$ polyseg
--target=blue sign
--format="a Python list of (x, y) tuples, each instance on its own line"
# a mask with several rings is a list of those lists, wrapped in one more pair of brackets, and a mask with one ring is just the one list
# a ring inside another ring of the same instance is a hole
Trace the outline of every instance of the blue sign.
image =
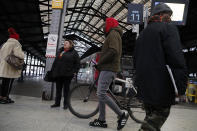
[(128, 15), (127, 22), (133, 24), (142, 24), (143, 22), (143, 4), (128, 4)]

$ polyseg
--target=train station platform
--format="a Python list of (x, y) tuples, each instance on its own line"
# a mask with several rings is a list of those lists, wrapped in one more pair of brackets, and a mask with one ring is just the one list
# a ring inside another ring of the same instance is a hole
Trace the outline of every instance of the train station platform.
[[(80, 131), (115, 131), (117, 126), (117, 118), (115, 114), (107, 107), (107, 122), (109, 127), (106, 129), (97, 128), (89, 127), (88, 123), (98, 117), (98, 115), (93, 117), (89, 119), (80, 119), (71, 114), (69, 110), (65, 110), (61, 107), (62, 108), (51, 109), (50, 107), (55, 101), (44, 101), (41, 99), (42, 87), (42, 77), (25, 77), (24, 82), (18, 82), (15, 80), (11, 94), (11, 98), (16, 102), (13, 104), (0, 104), (0, 131)], [(167, 121), (163, 126), (161, 131), (196, 131), (197, 127), (196, 120), (197, 122), (197, 104), (180, 103), (180, 104), (173, 106), (171, 110), (171, 113)], [(135, 122), (131, 119), (129, 119), (127, 125), (121, 130), (126, 131), (138, 131), (140, 125)]]
[[(69, 110), (63, 110), (62, 106), (61, 108), (51, 109), (50, 106), (54, 101), (42, 101), (41, 98), (35, 97), (16, 95), (11, 95), (11, 98), (15, 100), (15, 104), (0, 104), (0, 131), (115, 131), (117, 126), (117, 118), (115, 114), (107, 107), (107, 122), (109, 127), (106, 129), (97, 128), (89, 127), (88, 124), (90, 121), (98, 117), (97, 115), (90, 119), (80, 119), (72, 115)], [(197, 127), (196, 121), (197, 119), (197, 105), (178, 105), (172, 107), (171, 113), (167, 121), (162, 128), (162, 131), (196, 131)], [(121, 130), (126, 131), (137, 131), (140, 125), (134, 122), (133, 120), (129, 119), (127, 125)]]

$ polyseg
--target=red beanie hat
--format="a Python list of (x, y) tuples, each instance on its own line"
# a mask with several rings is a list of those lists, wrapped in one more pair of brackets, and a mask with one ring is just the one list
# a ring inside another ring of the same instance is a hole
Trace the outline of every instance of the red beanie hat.
[(9, 38), (13, 38), (17, 40), (19, 40), (19, 34), (17, 34), (14, 28), (10, 27), (8, 30), (9, 36)]
[(107, 18), (106, 17), (105, 31), (107, 34), (109, 32), (111, 28), (117, 27), (119, 24), (117, 20), (111, 17)]

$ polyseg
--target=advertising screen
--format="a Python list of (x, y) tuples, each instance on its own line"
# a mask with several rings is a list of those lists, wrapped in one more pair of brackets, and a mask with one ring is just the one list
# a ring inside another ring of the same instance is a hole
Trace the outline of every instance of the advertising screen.
[(154, 6), (160, 3), (164, 3), (166, 4), (172, 9), (173, 13), (171, 19), (172, 17), (172, 23), (176, 24), (177, 25), (185, 25), (186, 23), (187, 14), (189, 1), (187, 0), (152, 0), (152, 4), (151, 11), (154, 7)]

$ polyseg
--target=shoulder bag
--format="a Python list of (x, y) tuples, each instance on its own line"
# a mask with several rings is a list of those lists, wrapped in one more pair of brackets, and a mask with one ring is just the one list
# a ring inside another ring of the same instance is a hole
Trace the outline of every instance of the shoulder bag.
[(17, 70), (22, 70), (23, 68), (24, 63), (24, 59), (22, 59), (14, 55), (13, 51), (12, 50), (11, 54), (8, 55), (5, 59), (6, 62)]
[(50, 70), (51, 71), (47, 71), (45, 77), (44, 76), (44, 81), (51, 82), (55, 82), (56, 80), (57, 79), (53, 76), (53, 72)]

